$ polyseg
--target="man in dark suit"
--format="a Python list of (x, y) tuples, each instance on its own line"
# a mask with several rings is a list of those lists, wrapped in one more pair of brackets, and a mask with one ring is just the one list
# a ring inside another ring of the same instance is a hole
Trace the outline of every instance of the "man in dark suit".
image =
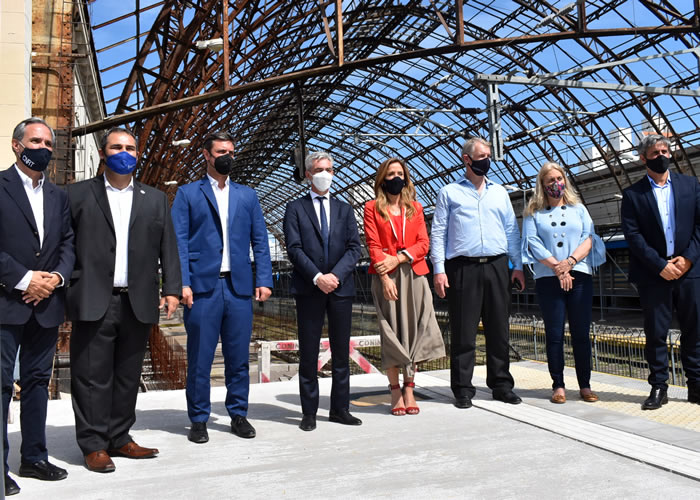
[[(186, 393), (189, 419), (192, 423), (188, 437), (191, 442), (202, 443), (209, 441), (206, 426), (211, 410), (210, 395), (210, 375), (216, 347), (220, 337), (225, 366), (226, 408), (231, 418), (231, 431), (241, 438), (255, 438), (255, 430), (247, 419), (249, 384), (249, 348), (252, 332), (252, 298), (263, 303), (271, 294), (272, 278), (267, 229), (256, 193), (253, 189), (230, 181), (234, 149), (233, 136), (221, 131), (205, 138), (202, 150), (208, 172), (204, 179), (179, 187), (173, 206), (172, 214), (180, 255), (183, 281), (182, 302), (186, 306), (184, 318), (187, 336), (188, 370)], [(249, 253), (252, 246), (255, 263), (255, 279)]]
[[(165, 307), (168, 319), (178, 306), (181, 283), (178, 253), (167, 198), (163, 192), (135, 181), (131, 175), (137, 163), (137, 139), (129, 130), (114, 127), (104, 135), (100, 145), (100, 156), (106, 163), (105, 174), (67, 187), (76, 247), (76, 263), (67, 294), (68, 315), (73, 321), (71, 349), (72, 400), (76, 423), (76, 436), (88, 469), (97, 472), (111, 472), (116, 468), (110, 457), (145, 458), (155, 457), (159, 450), (138, 446), (128, 433), (135, 420), (135, 408), (146, 345), (152, 325), (159, 321), (159, 308)], [(159, 299), (159, 260), (162, 271), (163, 298)]]
[(2, 417), (4, 448), (4, 495), (15, 495), (21, 490), (9, 475), (8, 460), (7, 416), (13, 388), (13, 374), (17, 351), (20, 346), (21, 430), (22, 435), (20, 476), (49, 480), (65, 479), (68, 472), (48, 462), (45, 431), (48, 391), (59, 326), (64, 320), (64, 280), (70, 277), (74, 265), (73, 234), (66, 195), (47, 180), (43, 172), (50, 162), (55, 134), (43, 120), (29, 117), (15, 127), (11, 142), (17, 163), (0, 174), (0, 287), (0, 330), (2, 378)]
[(329, 420), (348, 425), (361, 425), (361, 420), (349, 414), (349, 341), (351, 333), (352, 305), (355, 291), (353, 273), (355, 266), (361, 255), (361, 247), (354, 213), (350, 205), (329, 196), (329, 190), (333, 176), (333, 159), (327, 152), (314, 152), (305, 159), (306, 176), (311, 182), (311, 193), (287, 204), (284, 220), (284, 232), (288, 257), (294, 267), (291, 282), (291, 291), (296, 301), (300, 358), (299, 369), (300, 396), (303, 416), (299, 427), (306, 432), (316, 429), (316, 417), (319, 401), (317, 370), (319, 347), (324, 319), (327, 314), (332, 363), (332, 384)]
[(645, 410), (657, 409), (667, 402), (668, 356), (667, 339), (674, 308), (677, 312), (681, 331), (681, 359), (688, 382), (688, 401), (700, 405), (700, 269), (697, 263), (700, 256), (700, 185), (697, 178), (668, 171), (671, 145), (668, 139), (660, 135), (647, 135), (641, 141), (638, 148), (641, 160), (647, 167), (646, 175), (624, 191), (621, 210), (622, 226), (630, 251), (629, 278), (637, 285), (644, 316), (644, 327), (646, 338), (645, 352), (650, 372), (648, 380), (652, 388), (650, 395), (641, 406)]

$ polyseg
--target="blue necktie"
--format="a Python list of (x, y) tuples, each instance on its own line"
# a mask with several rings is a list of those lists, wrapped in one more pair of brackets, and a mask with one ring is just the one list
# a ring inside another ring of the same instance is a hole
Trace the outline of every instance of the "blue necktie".
[(328, 265), (329, 241), (329, 232), (328, 223), (325, 210), (324, 203), (325, 197), (318, 197), (319, 202), (320, 206), (320, 216), (321, 224), (320, 222), (322, 240), (323, 244), (324, 252), (324, 261), (325, 265)]

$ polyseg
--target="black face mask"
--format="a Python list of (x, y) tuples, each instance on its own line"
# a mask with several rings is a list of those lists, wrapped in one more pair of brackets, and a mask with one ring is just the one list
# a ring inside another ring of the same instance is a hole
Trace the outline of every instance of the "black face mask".
[[(489, 171), (490, 167), (490, 158), (485, 158), (481, 160), (472, 160), (471, 167), (472, 171), (478, 176), (484, 176)], [(471, 155), (470, 158), (471, 160)]]
[(230, 155), (226, 154), (216, 158), (214, 163), (214, 167), (217, 172), (222, 175), (228, 175), (231, 173), (233, 165), (233, 159)]
[(43, 171), (47, 168), (52, 156), (52, 152), (46, 148), (30, 149), (25, 147), (20, 156), (21, 161), (30, 169), (36, 171)]
[(382, 185), (382, 189), (386, 192), (392, 195), (396, 195), (400, 194), (402, 190), (405, 185), (405, 182), (403, 178), (397, 176), (389, 180), (385, 179)]
[(670, 164), (670, 158), (663, 155), (659, 155), (659, 156), (653, 159), (646, 159), (646, 164), (649, 169), (656, 173), (661, 174), (665, 173), (668, 169)]

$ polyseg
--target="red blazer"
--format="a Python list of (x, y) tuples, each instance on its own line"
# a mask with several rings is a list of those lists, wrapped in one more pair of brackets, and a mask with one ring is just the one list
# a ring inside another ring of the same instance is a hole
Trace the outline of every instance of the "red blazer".
[[(364, 213), (365, 236), (371, 262), (369, 273), (377, 274), (373, 265), (384, 260), (384, 253), (396, 256), (399, 248), (397, 248), (398, 242), (390, 222), (385, 220), (375, 208), (375, 199), (366, 203)], [(428, 274), (429, 270), (425, 258), (429, 250), (429, 240), (421, 204), (415, 201), (413, 203), (415, 210), (414, 215), (409, 219), (404, 219), (404, 250), (413, 258), (412, 265), (414, 272), (418, 275)]]

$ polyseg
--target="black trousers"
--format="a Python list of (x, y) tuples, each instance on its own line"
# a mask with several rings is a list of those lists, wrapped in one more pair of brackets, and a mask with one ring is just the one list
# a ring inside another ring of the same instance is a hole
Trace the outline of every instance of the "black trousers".
[(487, 354), (487, 385), (495, 392), (511, 391), (515, 384), (509, 370), (509, 325), (510, 285), (507, 256), (504, 255), (488, 263), (480, 263), (468, 262), (459, 258), (446, 260), (445, 267), (449, 285), (447, 293), (451, 335), (451, 387), (455, 397), (474, 397), (475, 391), (472, 379), (475, 362), (476, 336), (480, 318), (483, 323)]
[(8, 465), (9, 445), (7, 434), (7, 418), (13, 387), (13, 375), (17, 351), (20, 345), (20, 383), (21, 387), (20, 418), (22, 441), (20, 450), (22, 462), (31, 464), (48, 458), (45, 429), (48, 395), (48, 389), (52, 368), (52, 362), (56, 349), (58, 327), (46, 328), (40, 327), (33, 314), (25, 325), (0, 325), (0, 337), (2, 353), (2, 410), (5, 474), (9, 471)]
[(667, 389), (669, 355), (667, 343), (668, 331), (671, 325), (674, 308), (677, 313), (681, 332), (681, 358), (684, 370), (689, 386), (700, 387), (700, 279), (679, 279), (649, 286), (640, 285), (638, 289), (644, 316), (644, 327), (646, 339), (645, 352), (649, 368), (648, 383), (655, 388)]
[(330, 409), (338, 412), (349, 409), (349, 342), (351, 330), (352, 308), (352, 297), (340, 297), (333, 294), (326, 295), (318, 289), (311, 295), (296, 295), (299, 349), (300, 356), (299, 375), (300, 398), (303, 414), (315, 415), (319, 406), (318, 369), (319, 346), (324, 320), (327, 314), (332, 368), (332, 383)]
[(107, 312), (102, 319), (92, 322), (74, 322), (71, 338), (71, 370), (72, 402), (75, 415), (76, 439), (84, 455), (100, 450), (119, 448), (131, 441), (129, 431), (135, 420), (135, 407), (144, 356), (151, 325), (140, 322), (135, 318), (127, 294), (117, 294), (112, 296)]

